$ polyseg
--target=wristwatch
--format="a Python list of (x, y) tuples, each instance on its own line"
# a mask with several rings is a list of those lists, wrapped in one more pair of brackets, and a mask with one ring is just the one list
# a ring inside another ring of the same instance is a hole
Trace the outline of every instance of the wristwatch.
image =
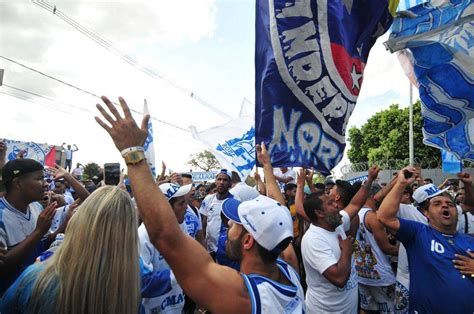
[(129, 165), (134, 165), (139, 163), (144, 160), (146, 160), (145, 154), (143, 151), (139, 151), (135, 150), (136, 151), (132, 151), (128, 152), (123, 156), (126, 164)]

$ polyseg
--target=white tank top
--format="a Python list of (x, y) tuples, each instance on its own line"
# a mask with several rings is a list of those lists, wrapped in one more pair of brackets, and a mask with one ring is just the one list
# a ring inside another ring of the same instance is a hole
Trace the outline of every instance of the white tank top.
[(305, 313), (304, 293), (299, 281), (299, 277), (295, 270), (285, 262), (279, 259), (278, 258), (277, 264), (282, 274), (293, 284), (289, 285), (285, 285), (274, 281), (264, 276), (252, 274), (248, 275), (242, 274), (250, 295), (252, 306), (252, 314), (259, 313)]
[(373, 209), (363, 207), (358, 213), (359, 217), (360, 223), (356, 238), (356, 250), (354, 251), (355, 265), (359, 283), (372, 286), (387, 286), (395, 283), (396, 282), (394, 274), (390, 264), (390, 260), (388, 256), (384, 254), (378, 245), (372, 233), (367, 228), (365, 224), (365, 215)]

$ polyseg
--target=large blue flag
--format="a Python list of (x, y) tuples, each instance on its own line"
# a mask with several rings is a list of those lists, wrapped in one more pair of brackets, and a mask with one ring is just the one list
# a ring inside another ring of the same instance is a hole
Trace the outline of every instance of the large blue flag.
[(474, 0), (444, 0), (444, 4), (436, 5), (434, 1), (411, 8), (394, 21), (390, 38), (386, 45), (392, 52), (407, 48), (411, 54), (414, 72), (419, 90), (422, 106), (424, 143), (453, 153), (457, 158), (474, 160)]
[(342, 158), (345, 147), (345, 135), (347, 123), (356, 103), (362, 85), (363, 73), (370, 50), (377, 38), (385, 32), (392, 23), (393, 18), (390, 12), (395, 12), (398, 1), (386, 0), (257, 0), (256, 33), (256, 143), (265, 142), (269, 150), (273, 166), (297, 166), (312, 167), (327, 174)]

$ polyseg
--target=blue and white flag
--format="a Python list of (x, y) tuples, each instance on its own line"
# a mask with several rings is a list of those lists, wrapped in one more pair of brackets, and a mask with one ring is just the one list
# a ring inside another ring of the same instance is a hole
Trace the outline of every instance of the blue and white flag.
[(56, 152), (55, 146), (46, 144), (40, 144), (32, 142), (27, 142), (12, 140), (5, 139), (7, 149), (6, 154), (6, 162), (16, 159), (18, 154), (23, 150), (23, 158), (33, 159), (37, 161), (43, 165), (50, 166), (54, 166), (56, 160), (55, 156)]
[(443, 150), (441, 151), (442, 159), (442, 169), (443, 173), (447, 173), (456, 174), (462, 172), (462, 162), (453, 154)]
[[(156, 177), (155, 158), (153, 139), (153, 131), (151, 119), (150, 117), (148, 124), (148, 135), (144, 145), (145, 155), (146, 158), (149, 165), (154, 178)], [(144, 116), (148, 114), (149, 114), (149, 112), (146, 100), (144, 102), (143, 114)]]
[(395, 20), (390, 38), (386, 45), (392, 52), (408, 48), (411, 54), (413, 69), (419, 90), (422, 106), (424, 143), (451, 152), (459, 159), (474, 160), (474, 0), (444, 0), (442, 5), (437, 6), (433, 0), (430, 4), (423, 4), (410, 9)]
[(399, 0), (257, 0), (256, 33), (256, 142), (266, 142), (274, 167), (289, 166), (313, 167), (326, 175), (340, 162), (344, 152), (346, 126), (355, 106), (362, 85), (363, 73), (370, 50), (377, 38), (383, 34), (391, 24)]
[(425, 3), (430, 1), (428, 0), (400, 0), (399, 4), (397, 8), (397, 11), (404, 11), (409, 9), (420, 4)]
[(235, 119), (221, 126), (214, 127), (204, 131), (198, 132), (195, 127), (190, 127), (193, 137), (204, 145), (216, 158), (219, 162), (222, 168), (237, 172), (243, 182), (256, 164), (255, 155), (255, 137), (254, 116), (243, 116)]

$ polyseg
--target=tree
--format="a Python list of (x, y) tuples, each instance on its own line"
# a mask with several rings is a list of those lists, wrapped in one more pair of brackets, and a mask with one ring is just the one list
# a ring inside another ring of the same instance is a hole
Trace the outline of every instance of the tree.
[(216, 170), (220, 168), (220, 164), (212, 153), (206, 150), (202, 152), (201, 152), (191, 155), (191, 160), (187, 163), (190, 165), (195, 168), (197, 168), (203, 171), (207, 172), (212, 170)]
[[(349, 130), (349, 140), (351, 147), (348, 151), (348, 156), (351, 163), (376, 163), (382, 160), (404, 160), (409, 158), (409, 108), (400, 109), (398, 105), (392, 105), (387, 109), (379, 112), (372, 116), (361, 128), (353, 127)], [(433, 159), (433, 164), (438, 164), (440, 157), (440, 150), (423, 144), (423, 136), (422, 132), (423, 120), (421, 113), (421, 104), (419, 101), (413, 105), (414, 139), (414, 146), (415, 160), (429, 159)]]
[(95, 176), (100, 176), (101, 172), (101, 169), (99, 165), (93, 162), (90, 162), (84, 166), (84, 178), (87, 179), (91, 179)]

